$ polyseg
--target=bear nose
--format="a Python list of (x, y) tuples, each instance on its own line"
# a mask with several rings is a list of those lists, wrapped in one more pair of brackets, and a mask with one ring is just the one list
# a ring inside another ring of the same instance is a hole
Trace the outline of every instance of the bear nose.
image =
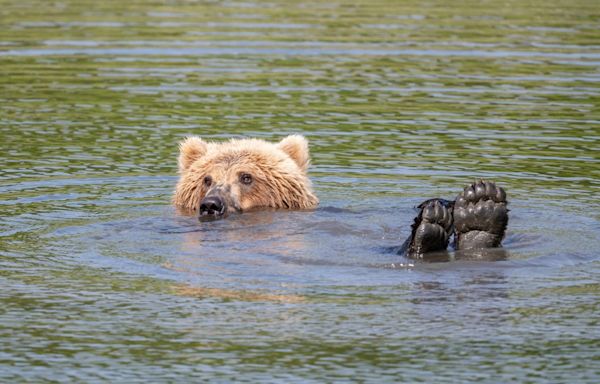
[(200, 213), (200, 216), (212, 215), (217, 216), (221, 216), (225, 211), (225, 203), (220, 197), (216, 196), (207, 196), (201, 201), (199, 213)]

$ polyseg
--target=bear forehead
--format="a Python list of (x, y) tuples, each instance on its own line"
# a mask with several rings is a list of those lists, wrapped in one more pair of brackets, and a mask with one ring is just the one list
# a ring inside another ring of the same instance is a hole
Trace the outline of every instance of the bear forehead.
[(244, 167), (267, 170), (282, 167), (287, 170), (291, 170), (297, 167), (290, 157), (278, 149), (273, 147), (266, 150), (263, 148), (220, 148), (217, 145), (213, 150), (209, 150), (206, 155), (196, 161), (193, 168), (207, 168), (218, 167), (224, 170), (233, 168), (238, 169)]

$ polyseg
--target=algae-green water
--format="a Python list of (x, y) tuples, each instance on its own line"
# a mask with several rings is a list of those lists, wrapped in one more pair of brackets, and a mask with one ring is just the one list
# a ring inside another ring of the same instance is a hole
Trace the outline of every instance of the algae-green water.
[[(449, 382), (597, 383), (600, 379), (600, 10), (597, 1), (253, 1), (0, 1), (0, 382)], [(208, 224), (177, 212), (169, 203), (177, 176), (177, 143), (192, 133), (212, 141), (244, 136), (276, 141), (293, 132), (307, 136), (312, 153), (310, 176), (322, 204), (311, 212), (270, 211), (246, 213)], [(479, 178), (494, 180), (509, 192), (510, 222), (500, 261), (451, 258), (438, 264), (412, 261), (391, 251), (409, 234), (417, 203), (432, 197), (454, 198), (465, 184)]]

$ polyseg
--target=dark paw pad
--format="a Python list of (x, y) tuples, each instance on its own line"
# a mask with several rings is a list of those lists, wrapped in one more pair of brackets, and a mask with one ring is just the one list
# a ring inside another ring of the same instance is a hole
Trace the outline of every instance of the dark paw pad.
[(457, 197), (454, 208), (454, 223), (456, 235), (456, 249), (488, 248), (499, 247), (504, 235), (508, 221), (508, 211), (505, 191), (491, 182), (479, 181), (468, 186)]
[(446, 249), (452, 230), (453, 219), (452, 216), (452, 203), (439, 199), (433, 199), (425, 202), (419, 206), (421, 210), (412, 227), (412, 233), (408, 250), (408, 256), (415, 258), (422, 258), (424, 253)]

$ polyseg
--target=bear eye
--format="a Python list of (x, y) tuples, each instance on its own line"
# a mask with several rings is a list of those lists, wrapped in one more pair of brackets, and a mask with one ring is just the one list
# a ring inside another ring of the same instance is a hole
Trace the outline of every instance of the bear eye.
[(251, 175), (247, 173), (242, 173), (240, 176), (240, 182), (243, 184), (247, 185), (251, 184), (253, 180)]
[(205, 178), (204, 176), (203, 182), (206, 187), (210, 187), (213, 181), (213, 180), (211, 176), (206, 176)]

